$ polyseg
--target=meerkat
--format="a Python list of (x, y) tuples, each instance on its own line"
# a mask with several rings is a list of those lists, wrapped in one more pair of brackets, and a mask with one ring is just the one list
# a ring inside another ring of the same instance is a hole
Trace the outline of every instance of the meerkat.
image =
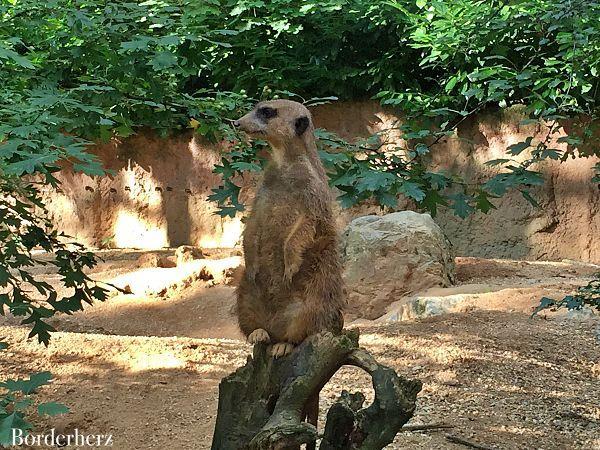
[(303, 104), (287, 100), (275, 100), (258, 103), (253, 110), (233, 123), (252, 138), (265, 139), (271, 146), (271, 157), (266, 167), (245, 225), (243, 236), (245, 268), (237, 290), (237, 315), (240, 328), (251, 344), (272, 343), (271, 354), (276, 358), (289, 354), (295, 346), (311, 335), (323, 331), (340, 332), (343, 326), (342, 310), (346, 302), (337, 234), (331, 207), (332, 198), (325, 171), (317, 152), (311, 114)]

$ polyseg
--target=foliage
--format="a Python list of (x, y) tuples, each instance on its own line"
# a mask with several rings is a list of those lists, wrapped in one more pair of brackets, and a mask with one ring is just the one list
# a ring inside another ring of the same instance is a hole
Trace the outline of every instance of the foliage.
[[(396, 150), (374, 144), (368, 151), (337, 139), (335, 153), (324, 140), (321, 147), (334, 184), (342, 191), (341, 202), (347, 206), (373, 196), (381, 205), (392, 206), (397, 195), (404, 195), (432, 213), (446, 204), (460, 216), (493, 209), (493, 199), (516, 187), (533, 203), (530, 189), (544, 182), (533, 165), (539, 161), (597, 154), (594, 130), (597, 115), (600, 27), (598, 2), (581, 0), (463, 1), (408, 1), (365, 2), (354, 0), (301, 1), (215, 0), (206, 2), (149, 0), (141, 3), (55, 0), (41, 3), (30, 0), (0, 5), (1, 25), (0, 57), (4, 62), (1, 98), (11, 106), (13, 138), (1, 152), (12, 152), (14, 174), (29, 171), (54, 159), (57, 153), (37, 146), (36, 132), (50, 126), (90, 139), (130, 135), (140, 127), (151, 127), (162, 133), (190, 127), (210, 140), (238, 140), (225, 119), (234, 118), (254, 100), (294, 92), (308, 97), (335, 95), (343, 99), (358, 99), (372, 96), (406, 113), (400, 130), (407, 144)], [(450, 174), (431, 173), (426, 170), (429, 150), (471, 116), (485, 109), (524, 104), (529, 120), (549, 123), (548, 138), (540, 142), (530, 139), (509, 147), (507, 158), (492, 162), (504, 169), (484, 185), (471, 185)], [(247, 169), (257, 168), (256, 149), (239, 148), (216, 169), (224, 175), (223, 184), (213, 196), (226, 216), (241, 210), (235, 181)], [(70, 158), (81, 158), (83, 141), (63, 142), (54, 134), (54, 147)], [(550, 144), (565, 121), (580, 118), (560, 140), (569, 145), (561, 150)], [(344, 155), (327, 157), (324, 152)]]
[[(221, 128), (229, 129), (221, 120), (224, 110), (234, 107), (244, 95), (213, 92), (208, 100), (190, 96), (184, 89), (185, 79), (204, 63), (204, 51), (219, 45), (211, 39), (229, 33), (216, 30), (198, 35), (196, 27), (190, 23), (195, 13), (182, 17), (176, 12), (183, 10), (183, 3), (175, 9), (161, 2), (142, 3), (57, 1), (39, 2), (9, 2), (0, 4), (0, 227), (0, 312), (22, 317), (22, 323), (31, 327), (30, 335), (46, 345), (54, 328), (46, 321), (57, 313), (70, 313), (83, 309), (83, 304), (105, 299), (108, 291), (89, 279), (84, 270), (96, 265), (96, 257), (75, 244), (66, 244), (66, 237), (57, 233), (48, 221), (39, 185), (58, 186), (54, 173), (66, 164), (91, 176), (104, 175), (100, 162), (85, 150), (92, 140), (130, 136), (136, 127), (150, 126), (165, 134), (172, 129), (191, 127), (211, 140)], [(7, 412), (0, 423), (2, 437), (11, 428), (30, 428), (22, 408), (14, 408), (13, 393), (6, 383), (7, 391), (0, 399)], [(37, 280), (30, 269), (34, 264), (56, 266), (62, 287), (70, 292), (60, 298), (55, 287)], [(42, 413), (52, 412), (56, 409), (51, 405), (41, 408)], [(45, 255), (38, 254), (38, 248), (47, 251)]]
[(213, 193), (207, 199), (216, 202), (218, 208), (217, 213), (222, 216), (235, 217), (236, 214), (244, 210), (244, 206), (239, 200), (240, 185), (236, 184), (236, 180), (243, 176), (244, 172), (260, 172), (265, 165), (266, 161), (258, 156), (258, 151), (267, 144), (263, 141), (256, 141), (251, 145), (247, 145), (243, 139), (236, 139), (227, 154), (221, 158), (221, 164), (215, 166), (214, 172), (221, 174), (223, 181), (222, 185), (213, 189)]
[[(545, 182), (533, 165), (546, 159), (565, 160), (570, 157), (600, 156), (596, 119), (598, 115), (598, 85), (600, 22), (600, 4), (596, 2), (572, 1), (547, 2), (539, 1), (501, 2), (468, 1), (448, 2), (415, 2), (386, 2), (398, 11), (392, 19), (385, 7), (378, 8), (377, 21), (397, 24), (396, 30), (403, 36), (405, 45), (391, 49), (384, 65), (378, 65), (375, 74), (384, 71), (409, 74), (403, 66), (411, 54), (419, 73), (380, 91), (375, 95), (383, 104), (399, 107), (406, 115), (400, 130), (408, 144), (396, 152), (371, 151), (366, 158), (358, 160), (350, 154), (335, 160), (333, 182), (344, 191), (342, 199), (351, 205), (373, 194), (382, 205), (393, 205), (397, 193), (412, 198), (420, 206), (435, 214), (438, 205), (449, 205), (457, 216), (465, 217), (477, 209), (485, 213), (494, 208), (493, 198), (504, 195), (509, 189), (518, 188), (527, 200), (537, 206), (529, 190)], [(429, 174), (424, 168), (431, 148), (471, 116), (480, 111), (523, 104), (523, 111), (528, 117), (523, 123), (546, 122), (549, 130), (545, 138), (536, 141), (531, 137), (509, 147), (507, 158), (488, 162), (504, 169), (484, 184), (472, 186), (447, 174)], [(570, 135), (556, 139), (556, 135), (564, 124), (572, 125)], [(554, 147), (553, 141), (569, 144), (566, 149)]]
[[(9, 379), (0, 383), (0, 388), (6, 392), (0, 398), (0, 445), (4, 446), (8, 446), (12, 444), (12, 430), (22, 430), (24, 434), (33, 427), (26, 417), (25, 413), (29, 411), (34, 407), (35, 403), (33, 396), (41, 386), (46, 385), (51, 381), (52, 375), (48, 372), (41, 372), (30, 376), (28, 379), (21, 379), (15, 380)], [(68, 408), (60, 403), (52, 402), (45, 402), (43, 403), (38, 403), (35, 410), (39, 416), (47, 415), (52, 416), (62, 414), (69, 412)]]
[[(509, 2), (460, 1), (406, 2), (326, 2), (323, 12), (308, 4), (299, 10), (284, 9), (286, 3), (239, 2), (236, 10), (247, 42), (261, 42), (260, 46), (249, 46), (238, 41), (232, 43), (231, 54), (219, 61), (235, 78), (216, 78), (230, 89), (257, 89), (261, 80), (278, 88), (314, 95), (336, 94), (343, 98), (356, 98), (373, 94), (386, 105), (400, 108), (405, 117), (399, 129), (407, 144), (390, 150), (375, 139), (366, 144), (351, 145), (338, 139), (321, 140), (321, 153), (330, 172), (332, 184), (343, 192), (339, 199), (345, 207), (373, 197), (383, 206), (395, 207), (398, 194), (410, 198), (420, 207), (435, 214), (439, 206), (449, 206), (460, 218), (478, 210), (486, 213), (494, 208), (493, 199), (516, 187), (528, 201), (537, 206), (530, 189), (545, 183), (536, 164), (548, 159), (564, 161), (568, 158), (598, 156), (598, 69), (600, 58), (600, 3), (585, 1), (529, 1)], [(427, 172), (429, 150), (472, 116), (481, 111), (523, 104), (524, 125), (541, 122), (548, 124), (546, 137), (536, 140), (531, 136), (507, 149), (507, 158), (488, 162), (500, 172), (482, 185), (471, 185), (452, 174)], [(557, 133), (568, 129), (570, 135), (558, 137)], [(244, 63), (261, 70), (246, 71)], [(233, 198), (236, 189), (231, 185), (229, 191)], [(599, 164), (594, 181), (600, 179)], [(276, 14), (283, 7), (285, 17)], [(220, 189), (227, 192), (227, 183)]]
[[(29, 337), (35, 337), (47, 346), (53, 327), (46, 321), (57, 313), (70, 314), (83, 308), (83, 302), (91, 304), (95, 300), (105, 300), (108, 290), (94, 283), (83, 271), (96, 265), (96, 258), (92, 253), (82, 250), (81, 246), (65, 243), (64, 237), (57, 232), (49, 221), (37, 187), (12, 176), (5, 176), (0, 181), (0, 314), (4, 315), (9, 311), (13, 316), (24, 318), (20, 323), (31, 327)], [(31, 396), (41, 386), (47, 383), (52, 376), (47, 372), (31, 374), (29, 380), (5, 380), (0, 386), (4, 392), (0, 394), (0, 445), (10, 443), (12, 429), (28, 430), (32, 427), (25, 415), (33, 403)], [(56, 286), (37, 280), (30, 269), (33, 265), (54, 266), (60, 278), (60, 284), (69, 292), (59, 297)], [(51, 402), (38, 404), (38, 414), (58, 414), (69, 411), (63, 405)], [(0, 350), (6, 350), (7, 344), (0, 341)], [(42, 256), (39, 249), (49, 252)]]
[[(3, 292), (0, 296), (0, 314), (5, 315), (7, 310), (16, 317), (23, 317), (22, 324), (31, 325), (30, 337), (37, 337), (40, 343), (48, 344), (53, 327), (46, 320), (57, 313), (69, 314), (83, 309), (83, 303), (92, 303), (94, 299), (105, 300), (108, 291), (94, 282), (85, 274), (84, 270), (93, 267), (97, 262), (96, 258), (91, 252), (83, 251), (81, 246), (74, 244), (67, 244), (46, 217), (46, 211), (37, 188), (18, 179), (5, 178), (0, 180), (0, 267), (0, 287)], [(60, 277), (60, 284), (71, 291), (70, 295), (58, 296), (55, 286), (43, 281), (36, 280), (29, 269), (35, 265), (54, 266)], [(48, 252), (44, 257), (35, 257), (38, 249)]]
[(588, 284), (577, 289), (577, 291), (573, 294), (565, 296), (562, 300), (557, 300), (546, 297), (542, 298), (539, 305), (535, 309), (532, 315), (532, 317), (544, 310), (549, 309), (555, 311), (562, 308), (566, 308), (570, 311), (575, 310), (580, 310), (586, 306), (595, 309), (600, 312), (600, 273), (598, 273)]
[[(383, 206), (394, 207), (398, 196), (410, 198), (420, 207), (435, 213), (440, 206), (450, 206), (458, 216), (494, 209), (493, 199), (516, 187), (533, 203), (529, 189), (544, 183), (534, 164), (543, 160), (590, 156), (599, 152), (594, 136), (597, 115), (600, 27), (598, 2), (573, 0), (483, 1), (479, 0), (362, 2), (354, 0), (326, 0), (318, 4), (307, 1), (214, 0), (206, 2), (149, 0), (141, 3), (59, 0), (40, 1), (4, 2), (0, 7), (0, 119), (0, 169), (5, 177), (41, 173), (51, 185), (61, 160), (91, 175), (103, 174), (99, 161), (84, 150), (91, 140), (127, 137), (141, 127), (150, 127), (165, 135), (171, 130), (191, 128), (211, 141), (230, 141), (230, 151), (215, 170), (224, 180), (211, 197), (227, 216), (242, 210), (236, 181), (246, 172), (258, 170), (263, 164), (257, 153), (264, 143), (247, 146), (227, 124), (257, 99), (291, 95), (324, 96), (335, 94), (344, 100), (373, 96), (405, 113), (403, 124), (398, 126), (405, 143), (391, 148), (377, 135), (363, 142), (349, 143), (320, 130), (320, 152), (345, 207), (372, 197)], [(549, 124), (548, 137), (538, 143), (531, 137), (508, 148), (507, 158), (489, 162), (504, 169), (483, 185), (472, 185), (451, 174), (430, 172), (427, 168), (429, 150), (475, 113), (486, 109), (523, 104), (529, 121), (543, 121)], [(577, 118), (569, 135), (560, 139), (567, 147), (554, 149), (552, 137), (566, 120)]]
[[(596, 119), (598, 115), (598, 78), (600, 47), (597, 42), (600, 35), (600, 3), (585, 1), (564, 1), (554, 2), (536, 1), (502, 2), (461, 1), (453, 2), (416, 2), (424, 9), (416, 14), (409, 11), (399, 2), (393, 4), (412, 22), (410, 46), (421, 50), (419, 67), (425, 72), (421, 78), (432, 83), (431, 87), (380, 92), (377, 96), (386, 104), (397, 105), (410, 112), (408, 118), (430, 117), (420, 127), (424, 133), (439, 126), (434, 135), (439, 136), (453, 129), (467, 117), (485, 108), (524, 105), (524, 111), (529, 117), (524, 123), (547, 122), (549, 131), (545, 138), (537, 142), (531, 137), (509, 147), (507, 159), (489, 162), (493, 165), (503, 165), (505, 170), (477, 188), (467, 201), (473, 207), (487, 212), (487, 197), (502, 196), (509, 188), (518, 187), (528, 201), (535, 203), (527, 188), (544, 183), (540, 175), (530, 169), (533, 164), (547, 159), (564, 160), (570, 157), (600, 156)], [(572, 134), (557, 139), (557, 143), (568, 143), (567, 149), (554, 148), (551, 144), (559, 128), (575, 118)], [(481, 209), (477, 199), (485, 199)], [(518, 161), (513, 157), (528, 154)], [(408, 133), (420, 132), (416, 127)], [(460, 213), (455, 202), (455, 212)]]

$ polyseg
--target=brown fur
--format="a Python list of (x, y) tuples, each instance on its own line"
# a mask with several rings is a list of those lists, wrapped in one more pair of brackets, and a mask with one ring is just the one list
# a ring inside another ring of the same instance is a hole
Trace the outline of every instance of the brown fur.
[[(237, 291), (237, 314), (240, 328), (247, 337), (256, 329), (266, 330), (272, 342), (298, 344), (311, 335), (324, 330), (339, 332), (343, 327), (342, 309), (346, 301), (342, 281), (336, 229), (330, 205), (331, 197), (324, 169), (317, 155), (311, 115), (302, 104), (285, 100), (275, 100), (258, 104), (255, 109), (236, 121), (236, 125), (251, 136), (266, 139), (272, 146), (272, 157), (265, 171), (245, 227), (243, 242), (246, 267)], [(276, 116), (265, 119), (264, 107), (276, 110)]]

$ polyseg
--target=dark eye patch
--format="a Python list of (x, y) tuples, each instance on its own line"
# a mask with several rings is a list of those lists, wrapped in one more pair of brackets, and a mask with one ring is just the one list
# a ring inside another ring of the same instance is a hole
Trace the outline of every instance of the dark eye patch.
[(257, 110), (257, 114), (260, 118), (264, 120), (268, 120), (277, 116), (277, 110), (273, 108), (269, 107), (262, 107)]

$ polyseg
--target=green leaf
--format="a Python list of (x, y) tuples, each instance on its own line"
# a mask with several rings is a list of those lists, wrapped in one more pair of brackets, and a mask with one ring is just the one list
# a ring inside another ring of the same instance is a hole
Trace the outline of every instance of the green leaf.
[(520, 191), (523, 196), (529, 203), (535, 207), (540, 207), (539, 203), (535, 200), (527, 190), (520, 190)]
[(396, 208), (398, 205), (398, 200), (396, 196), (387, 192), (376, 193), (376, 199), (380, 206), (386, 206), (392, 208)]
[(453, 194), (448, 196), (448, 197), (453, 200), (451, 206), (455, 214), (463, 219), (469, 216), (475, 209), (469, 204), (470, 198), (466, 195), (462, 193)]
[(447, 200), (439, 194), (439, 192), (435, 190), (427, 190), (425, 199), (422, 202), (422, 204), (430, 213), (434, 218), (437, 213), (438, 205), (447, 206), (448, 204)]
[(42, 403), (38, 405), (38, 415), (46, 415), (53, 416), (67, 413), (70, 411), (68, 407), (60, 403), (54, 402), (45, 402), (47, 403)]
[(448, 92), (452, 91), (453, 87), (454, 88), (458, 81), (458, 76), (454, 76), (449, 79), (445, 86), (445, 91)]
[(493, 177), (489, 180), (483, 184), (482, 188), (487, 191), (497, 196), (501, 196), (505, 194), (508, 189), (509, 185), (509, 181), (507, 175), (503, 173), (504, 174), (499, 174)]
[(353, 206), (357, 203), (357, 198), (354, 196), (348, 193), (344, 193), (344, 194), (338, 196), (337, 199), (340, 204), (343, 208), (349, 208)]
[(531, 315), (531, 319), (535, 316), (540, 312), (545, 309), (548, 309), (553, 307), (556, 305), (556, 301), (550, 298), (546, 297), (542, 297), (540, 301), (540, 304), (534, 309), (532, 314)]
[(21, 392), (27, 395), (33, 393), (40, 387), (49, 383), (52, 378), (52, 374), (47, 371), (38, 373), (32, 374), (28, 380), (19, 379), (17, 380), (10, 380), (10, 379), (0, 383), (0, 386), (5, 388), (11, 392)]
[(8, 269), (2, 266), (0, 266), (0, 286), (7, 286), (8, 282), (11, 278), (11, 275)]
[(558, 144), (559, 143), (566, 143), (573, 146), (578, 146), (582, 144), (582, 139), (578, 137), (574, 136), (562, 136), (557, 139)]
[(357, 180), (357, 175), (353, 172), (349, 171), (344, 173), (340, 176), (336, 178), (334, 177), (330, 180), (330, 184), (335, 187), (348, 186), (353, 186)]
[(376, 191), (380, 189), (385, 188), (389, 186), (396, 180), (396, 176), (390, 173), (373, 170), (369, 170), (362, 173), (358, 178), (356, 184), (356, 188), (359, 192), (372, 191)]
[(135, 40), (122, 42), (120, 48), (124, 51), (140, 51), (147, 50), (150, 42), (154, 39), (144, 36), (138, 36)]
[(4, 418), (0, 420), (0, 445), (7, 446), (12, 446), (13, 429), (23, 431), (23, 435), (28, 430), (32, 429), (32, 425), (28, 422), (24, 420), (22, 415), (18, 412), (13, 412), (13, 413)]
[(438, 190), (442, 190), (449, 186), (452, 181), (444, 173), (428, 172), (423, 174), (423, 178), (429, 182), (432, 188)]
[(18, 65), (24, 68), (31, 69), (35, 69), (35, 66), (26, 58), (20, 55), (16, 52), (12, 50), (5, 48), (0, 45), (0, 59), (7, 59), (12, 61)]
[(104, 117), (101, 117), (99, 121), (98, 122), (99, 125), (110, 126), (114, 125), (115, 123), (115, 122), (111, 120)]
[[(56, 331), (55, 328), (50, 325), (42, 320), (33, 321), (34, 325), (31, 330), (28, 336), (30, 338), (37, 336), (39, 342), (45, 344), (46, 346), (49, 344), (50, 336), (50, 332)], [(23, 321), (22, 323), (28, 323)]]
[(219, 206), (219, 207), (215, 213), (220, 216), (222, 217), (226, 217), (235, 218), (236, 214), (243, 211), (243, 207), (237, 206)]
[(249, 162), (245, 162), (241, 161), (239, 162), (235, 162), (231, 164), (231, 167), (239, 171), (240, 171), (260, 172), (262, 170), (261, 166), (255, 163)]
[(497, 209), (495, 205), (489, 200), (489, 196), (485, 191), (480, 191), (475, 198), (476, 204), (476, 208), (486, 214), (493, 209)]
[(177, 57), (172, 53), (167, 51), (163, 51), (157, 53), (155, 57), (150, 61), (150, 64), (154, 70), (162, 70), (170, 68), (177, 64)]
[(208, 196), (208, 200), (213, 202), (222, 203), (229, 199), (232, 194), (232, 190), (223, 186), (220, 186), (220, 187), (212, 189), (213, 194), (212, 194)]
[(426, 154), (429, 153), (430, 149), (429, 146), (426, 145), (421, 143), (419, 143), (415, 146), (414, 151), (416, 154), (421, 156)]
[(527, 137), (525, 141), (514, 144), (508, 147), (508, 153), (509, 153), (516, 156), (523, 152), (523, 151), (531, 146), (532, 137)]
[(408, 197), (413, 199), (418, 202), (422, 202), (425, 198), (426, 195), (422, 188), (417, 184), (409, 181), (405, 181), (399, 186), (398, 192), (403, 194)]
[(349, 157), (344, 153), (332, 153), (325, 151), (319, 151), (319, 156), (322, 161), (326, 166), (347, 161), (348, 161)]
[(539, 156), (541, 159), (545, 159), (549, 158), (555, 160), (559, 160), (562, 154), (562, 151), (558, 149), (549, 148), (545, 148), (545, 149), (541, 151)]
[(507, 159), (493, 159), (495, 160), (490, 160), (485, 162), (485, 165), (494, 166), (498, 165), (502, 165), (512, 161), (513, 160)]
[(88, 161), (84, 163), (73, 163), (73, 170), (76, 172), (81, 172), (87, 175), (92, 176), (103, 176), (107, 174), (107, 172), (99, 161)]
[(32, 154), (24, 159), (17, 162), (7, 164), (4, 170), (6, 174), (20, 176), (27, 174), (32, 174), (37, 171), (43, 171), (46, 166), (56, 163), (59, 159), (58, 155), (50, 152), (49, 153), (36, 155)]

